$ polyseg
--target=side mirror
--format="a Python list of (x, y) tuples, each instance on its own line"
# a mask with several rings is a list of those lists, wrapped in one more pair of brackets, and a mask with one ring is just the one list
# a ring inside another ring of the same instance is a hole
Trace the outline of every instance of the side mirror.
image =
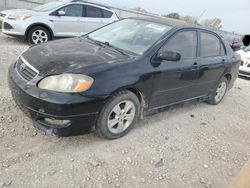
[(66, 15), (65, 11), (61, 10), (57, 12), (57, 15), (60, 16), (65, 16)]
[(174, 61), (179, 61), (181, 58), (181, 54), (177, 52), (169, 51), (162, 51), (164, 52), (159, 52), (156, 57), (158, 60)]

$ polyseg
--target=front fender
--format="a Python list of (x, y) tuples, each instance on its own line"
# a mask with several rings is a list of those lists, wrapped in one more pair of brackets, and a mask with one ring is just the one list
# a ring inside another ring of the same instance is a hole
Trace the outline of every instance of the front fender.
[(52, 39), (54, 38), (54, 33), (52, 29), (52, 26), (50, 26), (44, 23), (37, 22), (32, 24), (26, 29), (25, 34), (25, 36), (27, 36), (29, 31), (32, 27), (39, 26), (41, 26), (47, 29), (48, 29), (49, 33), (50, 32)]
[(124, 89), (129, 89), (137, 91), (141, 93), (144, 97), (145, 103), (147, 103), (151, 94), (152, 90), (152, 85), (154, 76), (153, 72), (154, 70), (151, 64), (146, 61), (141, 61), (137, 62), (128, 62), (109, 69), (95, 73), (92, 77), (94, 78), (94, 82), (91, 88), (87, 92), (83, 92), (85, 96), (101, 96), (106, 97), (110, 96), (115, 92)]

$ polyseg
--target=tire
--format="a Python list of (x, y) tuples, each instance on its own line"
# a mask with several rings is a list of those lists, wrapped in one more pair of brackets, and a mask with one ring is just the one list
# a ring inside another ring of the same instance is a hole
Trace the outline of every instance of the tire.
[(50, 32), (45, 28), (40, 26), (34, 26), (36, 27), (32, 27), (29, 31), (27, 35), (27, 39), (28, 43), (34, 45), (32, 44), (37, 44), (41, 43), (46, 42), (52, 39)]
[(102, 137), (109, 139), (116, 139), (124, 136), (134, 127), (135, 123), (138, 119), (140, 110), (140, 103), (137, 96), (133, 93), (129, 91), (125, 90), (124, 90), (114, 94), (106, 103), (100, 113), (97, 121), (96, 128), (97, 134)]
[(228, 89), (228, 86), (229, 82), (227, 78), (223, 77), (220, 81), (213, 93), (211, 95), (208, 101), (206, 102), (212, 105), (218, 105), (223, 99)]

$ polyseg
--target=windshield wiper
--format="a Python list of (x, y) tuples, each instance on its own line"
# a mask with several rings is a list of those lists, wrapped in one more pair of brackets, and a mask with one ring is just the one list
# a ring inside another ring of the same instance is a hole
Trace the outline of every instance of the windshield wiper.
[(100, 46), (103, 47), (103, 44), (100, 42), (93, 39), (88, 36), (84, 37), (91, 41)]
[(114, 49), (123, 55), (129, 56), (125, 51), (119, 48), (112, 45), (108, 42), (103, 42), (104, 45), (105, 43), (105, 45)]
[(98, 41), (93, 39), (88, 36), (86, 36), (86, 38), (98, 45), (103, 47), (103, 45), (107, 46), (117, 51), (123, 55), (129, 56), (128, 53), (125, 52), (125, 50), (123, 50), (112, 45), (108, 42), (104, 42)]

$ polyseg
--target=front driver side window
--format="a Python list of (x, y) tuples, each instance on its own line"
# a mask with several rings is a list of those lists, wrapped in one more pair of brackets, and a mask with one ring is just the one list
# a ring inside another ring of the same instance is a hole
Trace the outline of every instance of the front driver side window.
[(72, 4), (74, 5), (70, 5), (66, 6), (59, 10), (59, 11), (63, 11), (65, 12), (65, 16), (74, 17), (82, 17), (83, 15), (83, 6), (79, 4)]
[(161, 50), (162, 51), (170, 51), (177, 52), (181, 54), (181, 59), (189, 59), (196, 58), (197, 50), (197, 35), (196, 31), (180, 31), (170, 38)]

